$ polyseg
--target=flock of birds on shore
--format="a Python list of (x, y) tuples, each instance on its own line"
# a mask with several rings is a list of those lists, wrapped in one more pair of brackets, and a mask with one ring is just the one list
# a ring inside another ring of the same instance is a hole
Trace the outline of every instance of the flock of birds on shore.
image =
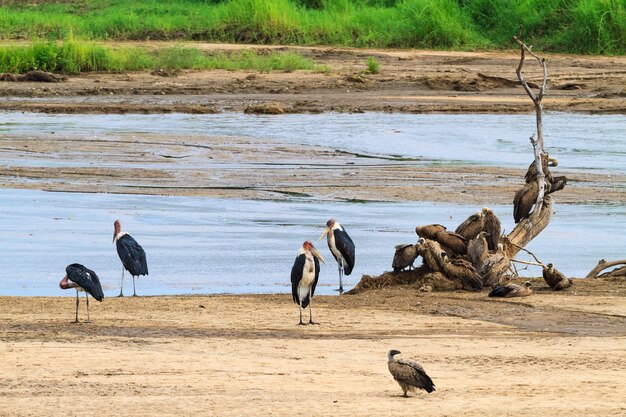
[[(424, 263), (432, 271), (440, 271), (449, 278), (458, 281), (465, 290), (483, 290), (482, 272), (490, 253), (502, 253), (504, 247), (499, 241), (501, 230), (500, 220), (489, 208), (484, 209), (470, 216), (452, 232), (439, 224), (417, 226), (415, 230), (420, 239), (416, 244), (405, 244), (396, 246), (392, 266), (396, 273), (412, 266), (417, 257), (421, 255)], [(320, 274), (320, 262), (325, 263), (324, 258), (310, 241), (306, 240), (302, 245), (291, 269), (292, 296), (294, 303), (298, 304), (300, 314), (299, 325), (314, 324), (312, 309), (312, 301)], [(114, 223), (113, 241), (122, 264), (121, 286), (119, 297), (123, 297), (124, 272), (129, 271), (133, 279), (133, 296), (137, 296), (135, 284), (136, 278), (148, 274), (146, 253), (139, 243), (129, 234), (121, 229), (121, 222), (117, 219)], [(355, 265), (355, 245), (343, 226), (334, 219), (329, 219), (319, 240), (326, 237), (329, 249), (337, 263), (339, 276), (339, 292), (344, 293), (343, 275), (350, 275)], [(418, 363), (408, 359), (396, 358), (400, 351), (392, 349), (388, 353), (387, 358), (389, 371), (403, 390), (403, 396), (420, 388), (430, 393), (436, 389), (432, 380)], [(98, 301), (103, 301), (104, 295), (97, 273), (81, 264), (75, 263), (66, 266), (66, 274), (59, 284), (61, 289), (76, 289), (76, 303), (75, 322), (78, 322), (79, 292), (84, 291), (87, 305), (87, 322), (89, 322), (89, 294)], [(526, 185), (516, 193), (514, 201), (514, 217), (516, 223), (529, 215), (537, 195), (534, 166), (533, 162), (526, 173)], [(512, 283), (497, 286), (489, 293), (489, 297), (515, 297), (531, 295), (532, 291), (528, 280), (523, 286)], [(547, 284), (555, 290), (563, 290), (573, 283), (551, 265), (543, 266), (543, 276)], [(553, 177), (546, 175), (548, 194), (564, 187), (566, 181), (565, 177)], [(309, 323), (303, 322), (302, 312), (309, 307)], [(543, 161), (544, 172), (549, 174), (548, 165), (551, 160), (546, 157)]]

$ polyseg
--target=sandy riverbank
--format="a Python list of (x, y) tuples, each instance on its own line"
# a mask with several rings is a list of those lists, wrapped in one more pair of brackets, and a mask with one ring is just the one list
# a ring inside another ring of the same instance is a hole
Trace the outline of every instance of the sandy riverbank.
[[(0, 414), (6, 416), (75, 415), (256, 415), (327, 415), (342, 416), (423, 414), (433, 416), (482, 416), (486, 415), (565, 416), (579, 415), (616, 416), (626, 414), (626, 353), (626, 287), (623, 281), (577, 281), (571, 291), (558, 293), (540, 288), (532, 297), (513, 300), (489, 300), (484, 293), (421, 293), (410, 287), (373, 291), (351, 296), (315, 298), (314, 311), (319, 326), (297, 326), (297, 309), (288, 295), (113, 298), (91, 303), (92, 324), (72, 324), (75, 303), (72, 297), (0, 297)], [(420, 361), (436, 383), (437, 392), (405, 399), (386, 369), (385, 352), (392, 347)]]

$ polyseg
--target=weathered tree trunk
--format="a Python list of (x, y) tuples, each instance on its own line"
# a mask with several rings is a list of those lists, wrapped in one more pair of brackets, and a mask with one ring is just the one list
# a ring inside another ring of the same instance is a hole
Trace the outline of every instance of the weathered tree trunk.
[[(598, 278), (601, 271), (617, 265), (626, 265), (626, 260), (621, 260), (608, 262), (603, 259), (601, 259), (596, 267), (595, 267), (587, 274), (586, 278)], [(624, 266), (603, 274), (600, 276), (626, 276), (626, 266)]]

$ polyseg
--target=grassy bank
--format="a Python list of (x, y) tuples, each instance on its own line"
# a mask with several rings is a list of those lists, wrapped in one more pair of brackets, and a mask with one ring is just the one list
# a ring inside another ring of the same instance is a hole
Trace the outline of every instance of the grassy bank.
[(247, 43), (284, 44), (329, 44), (362, 47), (412, 47), (465, 49), (484, 48), (512, 48), (510, 39), (520, 24), (525, 28), (524, 38), (543, 51), (595, 54), (622, 54), (626, 52), (626, 3), (622, 0), (434, 0), (141, 0), (130, 2), (119, 0), (86, 0), (75, 2), (55, 2), (34, 0), (29, 2), (7, 1), (0, 10), (0, 37), (7, 39), (63, 39), (72, 36), (82, 39), (176, 39)]
[(89, 71), (126, 71), (152, 69), (212, 69), (274, 71), (314, 70), (325, 71), (323, 67), (317, 66), (310, 60), (296, 53), (284, 52), (261, 53), (251, 50), (229, 53), (207, 54), (195, 48), (181, 46), (152, 50), (136, 47), (122, 47), (112, 48), (89, 42), (66, 41), (61, 43), (53, 42), (37, 42), (27, 46), (8, 46), (0, 47), (0, 72), (22, 73), (33, 69), (70, 74)]

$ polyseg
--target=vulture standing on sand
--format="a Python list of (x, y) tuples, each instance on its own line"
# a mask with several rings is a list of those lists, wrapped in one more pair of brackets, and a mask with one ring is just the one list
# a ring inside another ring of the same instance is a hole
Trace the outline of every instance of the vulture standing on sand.
[(471, 260), (472, 264), (478, 273), (481, 273), (484, 263), (489, 255), (487, 238), (489, 237), (489, 233), (482, 231), (476, 237), (469, 242), (468, 247), (468, 254)]
[(310, 317), (309, 324), (316, 324), (312, 318), (312, 311), (311, 302), (315, 291), (319, 276), (320, 268), (319, 260), (325, 263), (323, 258), (309, 240), (305, 241), (302, 246), (294, 262), (291, 272), (292, 294), (294, 302), (300, 306), (300, 325), (304, 325), (302, 318), (302, 310), (309, 305)]
[(488, 248), (491, 252), (497, 250), (498, 245), (501, 232), (501, 224), (498, 218), (490, 208), (484, 207), (482, 211), (485, 220), (483, 230), (489, 234), (487, 238)]
[(334, 219), (330, 219), (327, 223), (324, 231), (320, 237), (320, 241), (326, 235), (329, 249), (338, 263), (339, 277), (339, 286), (338, 290), (340, 294), (344, 292), (343, 285), (343, 274), (350, 275), (355, 265), (355, 245), (343, 226)]
[(412, 360), (402, 358), (398, 359), (394, 358), (394, 356), (401, 353), (400, 351), (393, 349), (387, 353), (388, 364), (388, 368), (395, 381), (399, 384), (403, 391), (403, 396), (408, 397), (407, 392), (410, 391), (415, 393), (417, 389), (422, 389), (429, 393), (435, 391), (435, 386), (431, 378), (426, 373), (420, 364)]
[(418, 256), (417, 249), (417, 245), (411, 244), (401, 244), (395, 246), (395, 252), (394, 257), (392, 263), (392, 267), (395, 273), (403, 270), (406, 268), (412, 269), (414, 268), (413, 264)]
[(552, 263), (548, 263), (547, 266), (543, 266), (543, 277), (545, 281), (549, 286), (555, 290), (562, 290), (567, 288), (573, 284), (573, 279), (567, 279), (564, 274), (559, 271), (554, 267)]
[(87, 322), (90, 322), (89, 311), (89, 301), (88, 294), (91, 294), (96, 300), (101, 302), (103, 300), (104, 296), (100, 282), (97, 274), (93, 271), (80, 264), (75, 263), (67, 266), (66, 269), (66, 274), (59, 284), (60, 288), (66, 290), (64, 289), (76, 288), (76, 304), (75, 323), (79, 322), (78, 321), (79, 291), (85, 291), (85, 296), (87, 304)]
[(123, 265), (122, 269), (121, 284), (119, 297), (123, 297), (123, 286), (124, 270), (126, 269), (133, 276), (133, 296), (136, 296), (135, 283), (135, 278), (141, 275), (148, 275), (148, 269), (145, 251), (136, 241), (135, 239), (126, 232), (121, 231), (121, 224), (119, 220), (114, 221), (114, 229), (113, 242), (116, 243), (116, 248), (120, 259)]
[(503, 297), (507, 298), (528, 296), (532, 294), (531, 283), (530, 281), (526, 281), (523, 286), (514, 283), (510, 283), (502, 285), (496, 287), (489, 293), (488, 297)]
[(463, 259), (458, 258), (456, 259), (450, 259), (446, 252), (442, 252), (441, 254), (443, 262), (441, 268), (446, 276), (451, 280), (455, 280), (461, 283), (463, 289), (471, 291), (480, 291), (483, 287), (483, 280), (471, 263)]
[(468, 241), (475, 238), (483, 229), (485, 223), (485, 219), (483, 211), (479, 211), (471, 215), (456, 228), (455, 233), (456, 233), (462, 236)]

